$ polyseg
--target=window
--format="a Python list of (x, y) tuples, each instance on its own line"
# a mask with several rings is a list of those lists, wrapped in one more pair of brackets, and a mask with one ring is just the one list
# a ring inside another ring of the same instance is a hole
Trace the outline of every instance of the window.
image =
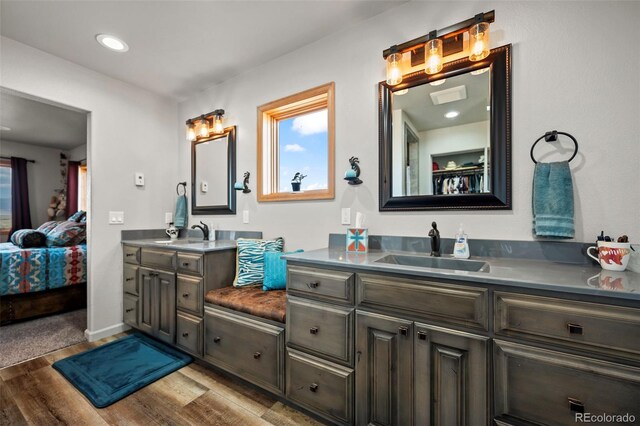
[(10, 160), (0, 159), (0, 234), (7, 235), (12, 227), (11, 206), (11, 164)]
[(334, 82), (266, 104), (258, 108), (258, 175), (257, 179), (258, 201), (314, 200), (321, 199), (333, 199), (335, 191), (334, 154)]
[(78, 166), (78, 207), (77, 205), (78, 210), (87, 211), (87, 168), (86, 164)]

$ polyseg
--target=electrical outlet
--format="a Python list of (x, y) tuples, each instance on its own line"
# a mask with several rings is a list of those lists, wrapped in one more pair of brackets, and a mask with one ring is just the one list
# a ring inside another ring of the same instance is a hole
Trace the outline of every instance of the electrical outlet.
[(249, 222), (249, 210), (243, 210), (243, 222), (244, 224), (248, 224)]
[(342, 208), (341, 213), (341, 224), (344, 225), (350, 225), (351, 223), (351, 213), (350, 208)]
[(166, 212), (165, 215), (165, 223), (168, 224), (172, 222), (173, 222), (173, 216), (172, 212)]
[(124, 224), (124, 212), (122, 211), (110, 211), (109, 214), (109, 224), (115, 224), (119, 225)]
[(144, 174), (140, 172), (136, 172), (135, 175), (135, 185), (138, 186), (144, 186)]
[(201, 182), (201, 192), (205, 193), (208, 192), (208, 182)]

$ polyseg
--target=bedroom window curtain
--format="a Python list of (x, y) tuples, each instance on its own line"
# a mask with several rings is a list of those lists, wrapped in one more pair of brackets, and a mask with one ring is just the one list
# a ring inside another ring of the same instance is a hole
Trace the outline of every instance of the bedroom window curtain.
[(13, 232), (22, 229), (31, 229), (32, 225), (30, 215), (29, 197), (27, 171), (27, 160), (19, 157), (11, 157), (11, 199), (12, 221), (12, 227), (8, 236), (9, 240)]
[(78, 208), (78, 182), (79, 170), (80, 162), (76, 161), (68, 161), (67, 180), (67, 193), (66, 214), (67, 218), (77, 212)]

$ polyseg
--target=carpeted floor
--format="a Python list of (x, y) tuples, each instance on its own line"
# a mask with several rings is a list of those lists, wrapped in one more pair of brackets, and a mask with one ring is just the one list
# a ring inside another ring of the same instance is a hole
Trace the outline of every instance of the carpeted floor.
[(87, 313), (86, 308), (70, 312), (10, 325), (0, 327), (0, 369), (26, 360), (41, 356), (50, 352), (84, 341), (84, 332), (86, 328), (86, 321)]

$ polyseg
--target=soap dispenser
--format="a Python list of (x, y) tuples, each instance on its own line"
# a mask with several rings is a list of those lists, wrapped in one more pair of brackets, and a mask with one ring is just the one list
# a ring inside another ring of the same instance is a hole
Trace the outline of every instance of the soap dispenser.
[(456, 258), (469, 259), (470, 255), (467, 235), (464, 233), (462, 224), (460, 224), (460, 227), (456, 236), (453, 255)]

